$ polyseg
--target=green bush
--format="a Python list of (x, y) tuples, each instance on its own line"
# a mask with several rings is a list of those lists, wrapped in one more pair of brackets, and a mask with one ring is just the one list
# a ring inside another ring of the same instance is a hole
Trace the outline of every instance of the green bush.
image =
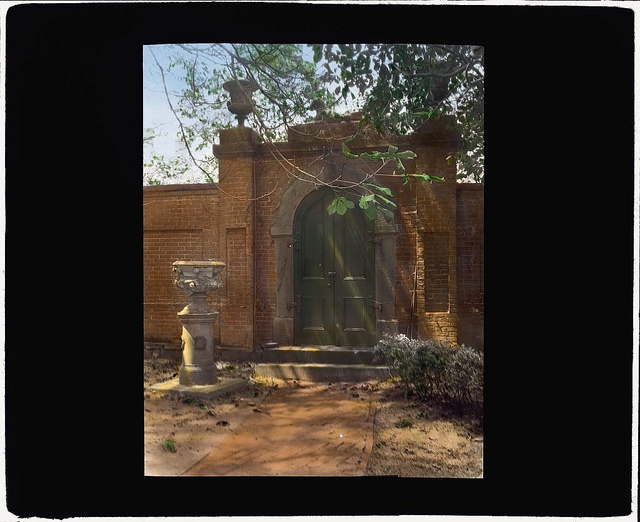
[(484, 361), (483, 354), (464, 346), (459, 346), (445, 341), (431, 340), (422, 341), (410, 339), (402, 334), (380, 340), (374, 351), (376, 360), (391, 367), (403, 382), (407, 396), (415, 395), (424, 400), (428, 400), (472, 410), (481, 414), (483, 406), (483, 378)]

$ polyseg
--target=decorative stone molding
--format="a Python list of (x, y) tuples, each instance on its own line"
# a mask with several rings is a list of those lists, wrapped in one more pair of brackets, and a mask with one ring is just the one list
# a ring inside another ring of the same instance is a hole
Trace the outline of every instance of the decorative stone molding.
[(226, 265), (222, 262), (216, 261), (177, 261), (173, 263), (173, 270), (175, 274), (175, 285), (180, 289), (187, 292), (194, 292), (201, 293), (221, 288), (222, 282), (219, 275)]
[[(295, 241), (293, 231), (296, 211), (304, 198), (315, 190), (315, 185), (295, 180), (286, 191), (277, 209), (271, 233), (274, 239), (276, 260), (276, 316), (274, 320), (274, 340), (282, 345), (294, 345), (294, 311), (290, 304), (295, 301), (294, 292), (294, 272), (292, 247)], [(396, 276), (395, 263), (396, 237), (399, 232), (397, 223), (389, 223), (379, 216), (375, 224), (374, 239), (376, 246), (375, 260), (376, 302), (384, 304), (376, 312), (376, 327), (378, 339), (386, 334), (397, 332), (397, 322), (395, 318), (395, 290)], [(333, 176), (334, 172), (329, 168), (324, 168), (322, 175)]]

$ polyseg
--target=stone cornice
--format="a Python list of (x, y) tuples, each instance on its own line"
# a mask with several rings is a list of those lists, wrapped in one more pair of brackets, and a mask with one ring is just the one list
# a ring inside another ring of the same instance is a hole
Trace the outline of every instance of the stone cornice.
[(185, 192), (205, 192), (209, 191), (213, 194), (217, 194), (218, 189), (217, 184), (207, 183), (203, 183), (199, 184), (187, 184), (163, 185), (143, 186), (144, 197), (163, 196), (172, 195), (172, 193), (178, 193), (182, 194)]

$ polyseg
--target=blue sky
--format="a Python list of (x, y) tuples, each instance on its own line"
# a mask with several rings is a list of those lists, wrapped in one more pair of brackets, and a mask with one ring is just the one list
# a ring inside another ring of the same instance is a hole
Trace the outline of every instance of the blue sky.
[[(179, 68), (167, 73), (170, 55), (181, 51), (176, 45), (154, 45), (143, 47), (143, 126), (142, 130), (143, 136), (148, 134), (147, 129), (152, 129), (155, 136), (152, 143), (144, 145), (144, 162), (148, 163), (153, 155), (164, 156), (165, 162), (179, 156), (192, 166), (187, 173), (163, 182), (178, 183), (194, 182), (201, 183), (206, 182), (206, 177), (193, 163), (178, 138), (179, 126), (175, 116), (169, 107), (163, 84), (162, 76), (156, 63), (156, 58), (165, 71), (165, 80), (174, 108), (177, 108), (177, 93), (183, 90), (183, 83), (178, 77), (183, 75)], [(211, 156), (211, 150), (193, 151), (191, 151), (197, 160), (203, 160), (206, 154)], [(313, 50), (309, 47), (303, 46), (304, 53), (309, 61), (313, 61)], [(339, 112), (353, 111), (356, 107), (349, 107), (344, 104), (337, 108)], [(322, 69), (322, 62), (319, 62), (318, 69)], [(232, 121), (233, 117), (230, 113), (228, 121)], [(154, 170), (144, 169), (147, 173)], [(151, 177), (158, 179), (157, 175)]]
[[(147, 128), (153, 128), (156, 136), (153, 145), (154, 154), (163, 155), (168, 159), (179, 153), (177, 142), (177, 135), (179, 127), (175, 117), (169, 108), (163, 86), (162, 78), (150, 49), (165, 70), (165, 80), (170, 93), (181, 91), (182, 85), (173, 73), (166, 74), (166, 68), (169, 63), (169, 54), (179, 50), (174, 46), (170, 47), (165, 45), (156, 45), (152, 46), (144, 46), (143, 51), (143, 134)], [(314, 58), (312, 49), (305, 46), (304, 53), (310, 61)], [(149, 156), (151, 148), (145, 146), (145, 154)], [(175, 108), (175, 98), (171, 99)], [(322, 68), (322, 61), (317, 67)], [(200, 156), (205, 153), (201, 151)]]
[[(154, 142), (154, 146), (156, 154), (164, 154), (168, 157), (175, 153), (175, 142), (178, 129), (177, 122), (168, 105), (160, 73), (150, 51), (148, 45), (143, 48), (143, 131), (148, 128), (154, 128), (157, 136)], [(165, 68), (168, 64), (168, 54), (166, 46), (153, 46), (153, 51), (161, 65)], [(170, 74), (166, 76), (167, 86), (170, 91), (179, 89), (180, 85), (174, 76)]]

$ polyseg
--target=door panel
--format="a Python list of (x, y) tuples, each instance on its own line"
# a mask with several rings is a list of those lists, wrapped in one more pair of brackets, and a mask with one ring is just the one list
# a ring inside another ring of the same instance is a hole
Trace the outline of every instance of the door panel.
[(324, 279), (325, 274), (324, 263), (326, 251), (325, 238), (326, 220), (325, 216), (326, 212), (323, 208), (323, 200), (319, 200), (312, 205), (302, 217), (302, 237), (307, 238), (312, 238), (315, 240), (302, 242), (302, 276), (304, 280)]
[(335, 316), (340, 319), (336, 326), (335, 345), (357, 346), (372, 345), (376, 343), (375, 332), (375, 316), (372, 306), (375, 287), (374, 280), (374, 257), (373, 236), (374, 226), (357, 207), (342, 216), (337, 216), (334, 222), (336, 273), (335, 298)]
[(296, 344), (314, 344), (327, 345), (334, 343), (334, 309), (332, 288), (328, 287), (332, 282), (326, 273), (333, 270), (333, 221), (326, 211), (328, 195), (323, 191), (315, 191), (304, 199), (297, 211), (294, 232), (295, 236), (294, 265), (294, 290), (296, 302), (296, 312), (294, 320), (294, 334)]
[(311, 296), (302, 296), (301, 317), (302, 328), (306, 330), (323, 331), (325, 327), (326, 320), (325, 315), (326, 301), (325, 297)]
[(317, 344), (354, 346), (375, 344), (375, 314), (372, 307), (374, 295), (373, 226), (359, 209), (350, 210), (343, 217), (337, 214), (329, 215), (326, 210), (335, 196), (332, 190), (321, 189), (313, 192), (303, 200), (296, 213), (294, 229), (294, 290), (296, 297), (296, 312), (294, 320), (295, 340), (296, 344)]
[(366, 321), (367, 312), (366, 308), (368, 299), (360, 297), (345, 297), (343, 300), (342, 310), (343, 308), (343, 318), (342, 322), (345, 332), (361, 332), (366, 331), (367, 325), (367, 319)]

